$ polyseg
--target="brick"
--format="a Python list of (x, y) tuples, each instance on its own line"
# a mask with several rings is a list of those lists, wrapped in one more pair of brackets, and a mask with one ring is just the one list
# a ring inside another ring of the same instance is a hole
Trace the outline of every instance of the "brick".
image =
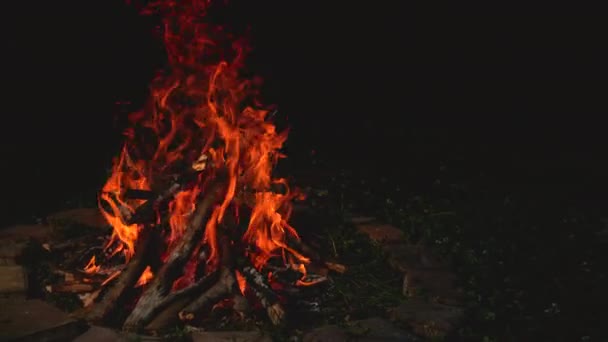
[(405, 296), (418, 296), (423, 295), (438, 303), (453, 305), (460, 305), (464, 300), (464, 292), (458, 289), (456, 282), (457, 278), (455, 274), (446, 269), (411, 269), (404, 275), (403, 290)]
[(418, 335), (431, 339), (444, 337), (457, 328), (462, 319), (464, 312), (462, 308), (428, 302), (421, 298), (413, 298), (395, 308), (389, 310), (389, 315), (392, 320), (408, 326)]
[(16, 294), (23, 295), (27, 292), (28, 285), (27, 278), (27, 274), (25, 270), (20, 266), (16, 265), (12, 265), (8, 266), (0, 266), (0, 294), (5, 295), (12, 295)]
[(5, 341), (70, 341), (85, 331), (87, 327), (84, 322), (70, 318), (67, 314), (47, 303), (40, 300), (29, 300), (21, 298), (2, 298), (0, 301), (0, 332), (0, 340)]
[(272, 342), (272, 340), (269, 336), (265, 335), (260, 332), (250, 331), (222, 331), (220, 332), (193, 332), (191, 337), (193, 342), (208, 342), (206, 341), (227, 342)]

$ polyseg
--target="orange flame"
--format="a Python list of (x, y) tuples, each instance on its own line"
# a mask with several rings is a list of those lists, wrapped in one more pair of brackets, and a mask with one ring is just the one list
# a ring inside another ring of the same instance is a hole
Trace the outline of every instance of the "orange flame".
[[(166, 241), (169, 246), (179, 239), (187, 228), (190, 214), (194, 211), (197, 197), (205, 191), (206, 180), (214, 176), (214, 170), (225, 169), (228, 174), (227, 190), (224, 197), (213, 210), (210, 218), (206, 223), (204, 241), (210, 248), (209, 264), (218, 263), (217, 227), (231, 211), (227, 209), (241, 193), (255, 193), (249, 203), (251, 211), (248, 227), (242, 238), (246, 244), (258, 247), (249, 256), (256, 267), (260, 269), (272, 256), (295, 257), (303, 269), (310, 260), (288, 246), (287, 239), (299, 239), (296, 231), (288, 222), (291, 211), (291, 201), (299, 194), (277, 194), (270, 191), (272, 184), (287, 185), (286, 180), (273, 180), (272, 171), (279, 159), (285, 156), (279, 152), (287, 138), (287, 131), (278, 132), (269, 117), (270, 110), (258, 102), (259, 82), (241, 78), (247, 46), (243, 40), (235, 40), (221, 27), (200, 21), (211, 4), (210, 0), (157, 0), (144, 7), (143, 14), (160, 13), (162, 18), (163, 38), (169, 60), (169, 71), (156, 76), (150, 87), (150, 102), (140, 111), (129, 116), (134, 126), (125, 133), (127, 140), (100, 195), (100, 208), (104, 216), (114, 229), (109, 245), (121, 244), (114, 252), (122, 251), (127, 259), (131, 258), (142, 226), (127, 223), (130, 217), (144, 201), (124, 199), (126, 189), (151, 190), (165, 176), (184, 171), (184, 167), (199, 171), (201, 176), (195, 184), (180, 191), (169, 205), (169, 219), (170, 233)], [(232, 42), (232, 49), (225, 49), (226, 41)]]
[(237, 270), (235, 273), (238, 286), (241, 293), (241, 294), (245, 295), (246, 288), (247, 284), (246, 278)]
[(152, 271), (151, 270), (150, 266), (147, 266), (140, 277), (135, 286), (136, 287), (142, 286), (146, 284), (151, 280), (153, 279), (154, 275)]
[(101, 266), (96, 265), (96, 256), (95, 258), (94, 254), (88, 263), (84, 268), (85, 273), (91, 274), (95, 274), (96, 273), (100, 270)]

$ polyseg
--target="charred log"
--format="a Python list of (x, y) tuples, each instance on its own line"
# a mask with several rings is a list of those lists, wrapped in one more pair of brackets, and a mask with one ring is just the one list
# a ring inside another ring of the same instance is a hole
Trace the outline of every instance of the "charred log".
[(190, 321), (194, 319), (199, 312), (206, 308), (210, 307), (219, 301), (229, 296), (235, 291), (236, 279), (232, 271), (226, 267), (222, 266), (219, 272), (219, 279), (210, 289), (206, 291), (180, 311), (178, 315), (182, 321)]
[(245, 278), (249, 287), (258, 299), (260, 303), (267, 311), (267, 313), (273, 324), (278, 325), (282, 323), (284, 319), (285, 313), (279, 301), (278, 297), (270, 287), (265, 277), (247, 260), (241, 260), (239, 269), (241, 273)]
[(178, 320), (178, 315), (181, 310), (198, 296), (201, 292), (205, 291), (218, 281), (218, 272), (214, 272), (202, 278), (194, 284), (184, 289), (171, 293), (162, 300), (152, 314), (159, 312), (154, 316), (143, 317), (143, 321), (149, 321), (144, 330), (150, 332), (156, 332), (164, 328), (174, 322)]
[(139, 329), (146, 325), (158, 310), (158, 305), (169, 292), (173, 283), (181, 274), (182, 269), (191, 256), (198, 242), (201, 240), (205, 227), (204, 223), (209, 219), (211, 208), (223, 192), (225, 187), (223, 181), (217, 180), (214, 184), (210, 184), (207, 191), (199, 200), (194, 213), (191, 218), (189, 226), (186, 230), (179, 243), (174, 247), (165, 263), (160, 269), (155, 277), (146, 289), (138, 301), (136, 306), (125, 322), (123, 328), (130, 330)]
[(232, 268), (233, 264), (232, 254), (230, 250), (230, 241), (224, 232), (218, 232), (219, 238), (220, 255), (219, 278), (215, 284), (183, 309), (179, 313), (179, 318), (183, 321), (189, 321), (195, 318), (196, 314), (204, 309), (211, 306), (220, 300), (238, 292), (236, 279)]
[(114, 281), (103, 297), (100, 302), (95, 305), (87, 316), (89, 320), (96, 322), (103, 321), (119, 304), (123, 302), (128, 290), (132, 289), (147, 266), (151, 251), (154, 250), (154, 237), (158, 232), (150, 227), (144, 227), (142, 230), (137, 242), (134, 255), (130, 260), (127, 266)]

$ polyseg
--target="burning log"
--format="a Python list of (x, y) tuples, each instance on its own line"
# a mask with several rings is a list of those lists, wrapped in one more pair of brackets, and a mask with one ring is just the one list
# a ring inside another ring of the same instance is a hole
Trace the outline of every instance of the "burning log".
[[(184, 289), (170, 294), (161, 301), (156, 309), (159, 313), (145, 326), (145, 330), (151, 332), (156, 332), (167, 326), (178, 319), (179, 312), (189, 303), (193, 301), (200, 292), (204, 291), (217, 282), (218, 276), (218, 272), (214, 272), (202, 278), (194, 284)], [(145, 320), (150, 320), (147, 316)]]
[(165, 263), (159, 271), (152, 282), (146, 289), (138, 301), (136, 306), (125, 322), (123, 327), (127, 330), (132, 330), (141, 328), (150, 321), (153, 317), (160, 310), (159, 305), (163, 299), (169, 292), (173, 283), (180, 275), (183, 267), (189, 259), (197, 244), (201, 240), (205, 227), (204, 222), (208, 219), (210, 209), (215, 203), (220, 194), (224, 190), (225, 186), (223, 181), (219, 181), (215, 184), (211, 185), (209, 190), (200, 200), (192, 217), (188, 228), (178, 244), (174, 247)]
[(190, 321), (194, 319), (196, 314), (203, 309), (211, 306), (220, 300), (230, 295), (234, 291), (236, 284), (236, 280), (231, 270), (226, 267), (222, 266), (220, 271), (218, 281), (210, 289), (206, 291), (179, 312), (179, 318), (183, 321)]
[(310, 258), (312, 262), (318, 265), (322, 265), (324, 267), (337, 273), (342, 274), (346, 272), (346, 266), (342, 264), (338, 263), (334, 261), (330, 261), (324, 258), (316, 251), (301, 240), (289, 237), (287, 242), (289, 246), (300, 253), (300, 254), (305, 255)]
[[(155, 210), (171, 200), (172, 200), (177, 193), (182, 190), (186, 183), (192, 180), (194, 173), (190, 172), (186, 176), (180, 177), (176, 177), (175, 181), (163, 192), (155, 198), (153, 197), (155, 192), (134, 189), (130, 189), (125, 193), (125, 198), (145, 199), (149, 199), (134, 212), (127, 221), (126, 224), (128, 225), (154, 222), (154, 218)], [(154, 200), (150, 199), (151, 196)]]
[(241, 273), (245, 278), (248, 284), (262, 305), (267, 311), (267, 313), (273, 324), (278, 325), (283, 322), (285, 314), (277, 296), (269, 286), (264, 276), (247, 261), (243, 261), (242, 265), (240, 269)]
[(230, 242), (227, 236), (220, 231), (219, 241), (220, 251), (220, 266), (218, 279), (213, 286), (204, 292), (179, 312), (179, 318), (183, 321), (189, 321), (195, 318), (196, 313), (237, 291), (236, 279), (232, 270), (233, 260), (230, 249)]
[(149, 227), (145, 227), (141, 232), (138, 241), (135, 254), (128, 264), (127, 268), (121, 272), (103, 298), (100, 302), (95, 305), (87, 316), (88, 319), (94, 322), (102, 321), (121, 303), (123, 298), (128, 290), (132, 289), (145, 269), (150, 258), (150, 251), (153, 250), (153, 234), (158, 233)]

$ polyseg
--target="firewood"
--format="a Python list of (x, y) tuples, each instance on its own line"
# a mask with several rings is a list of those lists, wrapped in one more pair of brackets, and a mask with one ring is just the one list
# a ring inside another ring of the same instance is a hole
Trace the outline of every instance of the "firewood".
[(61, 284), (53, 285), (51, 288), (51, 292), (64, 292), (78, 293), (89, 292), (94, 290), (94, 288), (91, 284), (73, 283), (71, 284)]
[(156, 196), (153, 195), (154, 192), (141, 190), (130, 189), (125, 193), (125, 197), (146, 199), (150, 199), (138, 207), (128, 220), (127, 224), (154, 222), (155, 209), (156, 209), (171, 201), (177, 193), (184, 189), (188, 184), (197, 179), (201, 172), (191, 168), (187, 168), (185, 173), (182, 174), (173, 178), (168, 187), (162, 191)]
[(183, 321), (190, 321), (194, 319), (197, 313), (211, 306), (222, 299), (227, 297), (235, 291), (236, 281), (233, 271), (226, 267), (222, 266), (220, 270), (220, 275), (218, 281), (210, 288), (179, 312), (178, 316)]
[(285, 315), (285, 313), (280, 303), (277, 295), (273, 291), (267, 283), (266, 279), (258, 270), (254, 268), (248, 260), (241, 260), (241, 264), (239, 268), (240, 272), (245, 278), (249, 287), (256, 296), (262, 305), (267, 311), (267, 313), (273, 324), (278, 325), (282, 323)]
[(174, 247), (165, 263), (159, 270), (154, 278), (144, 291), (137, 303), (135, 307), (126, 320), (123, 326), (124, 330), (137, 330), (145, 326), (152, 315), (157, 309), (158, 305), (169, 292), (174, 281), (179, 277), (184, 266), (190, 258), (192, 253), (196, 247), (197, 243), (201, 240), (205, 227), (204, 223), (209, 219), (212, 205), (218, 200), (223, 192), (225, 187), (223, 179), (219, 179), (212, 183), (199, 200), (195, 210), (190, 220), (189, 225), (178, 244)]
[[(238, 292), (238, 287), (235, 275), (233, 269), (233, 257), (232, 257), (230, 241), (223, 230), (218, 232), (218, 245), (220, 249), (219, 253), (220, 261), (219, 278), (211, 288), (201, 294), (192, 302), (179, 312), (178, 316), (183, 321), (189, 321), (195, 318), (196, 314), (204, 309), (229, 296)], [(226, 229), (226, 226), (220, 226), (222, 227)]]
[(182, 184), (178, 183), (174, 183), (164, 192), (157, 197), (156, 199), (147, 201), (136, 209), (134, 213), (129, 217), (126, 223), (128, 225), (139, 223), (150, 223), (154, 222), (155, 209), (160, 206), (163, 202), (167, 202), (171, 200), (182, 188)]
[(145, 327), (144, 331), (151, 332), (156, 332), (178, 320), (178, 316), (179, 312), (203, 291), (205, 291), (218, 280), (218, 272), (214, 272), (202, 278), (194, 284), (188, 287), (170, 294), (161, 301), (154, 312), (151, 312), (151, 316), (155, 314), (154, 318), (144, 317), (142, 321), (151, 321)]
[(28, 286), (27, 278), (27, 274), (24, 269), (20, 266), (16, 265), (11, 265), (9, 266), (0, 266), (0, 294), (17, 294), (15, 293), (24, 294), (27, 292)]
[(152, 200), (156, 198), (157, 198), (157, 194), (154, 192), (149, 190), (133, 189), (128, 189), (125, 191), (124, 198), (127, 199), (133, 199), (148, 200)]
[(345, 273), (348, 268), (344, 265), (338, 263), (323, 257), (311, 247), (301, 240), (293, 237), (288, 237), (287, 242), (288, 246), (293, 249), (299, 253), (308, 257), (314, 263), (318, 265), (322, 265), (328, 269), (341, 274)]
[(141, 232), (137, 242), (134, 255), (130, 260), (127, 266), (114, 281), (106, 294), (102, 297), (101, 301), (94, 306), (87, 316), (90, 321), (97, 322), (103, 321), (120, 303), (128, 290), (132, 289), (147, 266), (150, 251), (154, 250), (152, 242), (154, 241), (153, 237), (157, 232), (151, 227), (144, 227)]

